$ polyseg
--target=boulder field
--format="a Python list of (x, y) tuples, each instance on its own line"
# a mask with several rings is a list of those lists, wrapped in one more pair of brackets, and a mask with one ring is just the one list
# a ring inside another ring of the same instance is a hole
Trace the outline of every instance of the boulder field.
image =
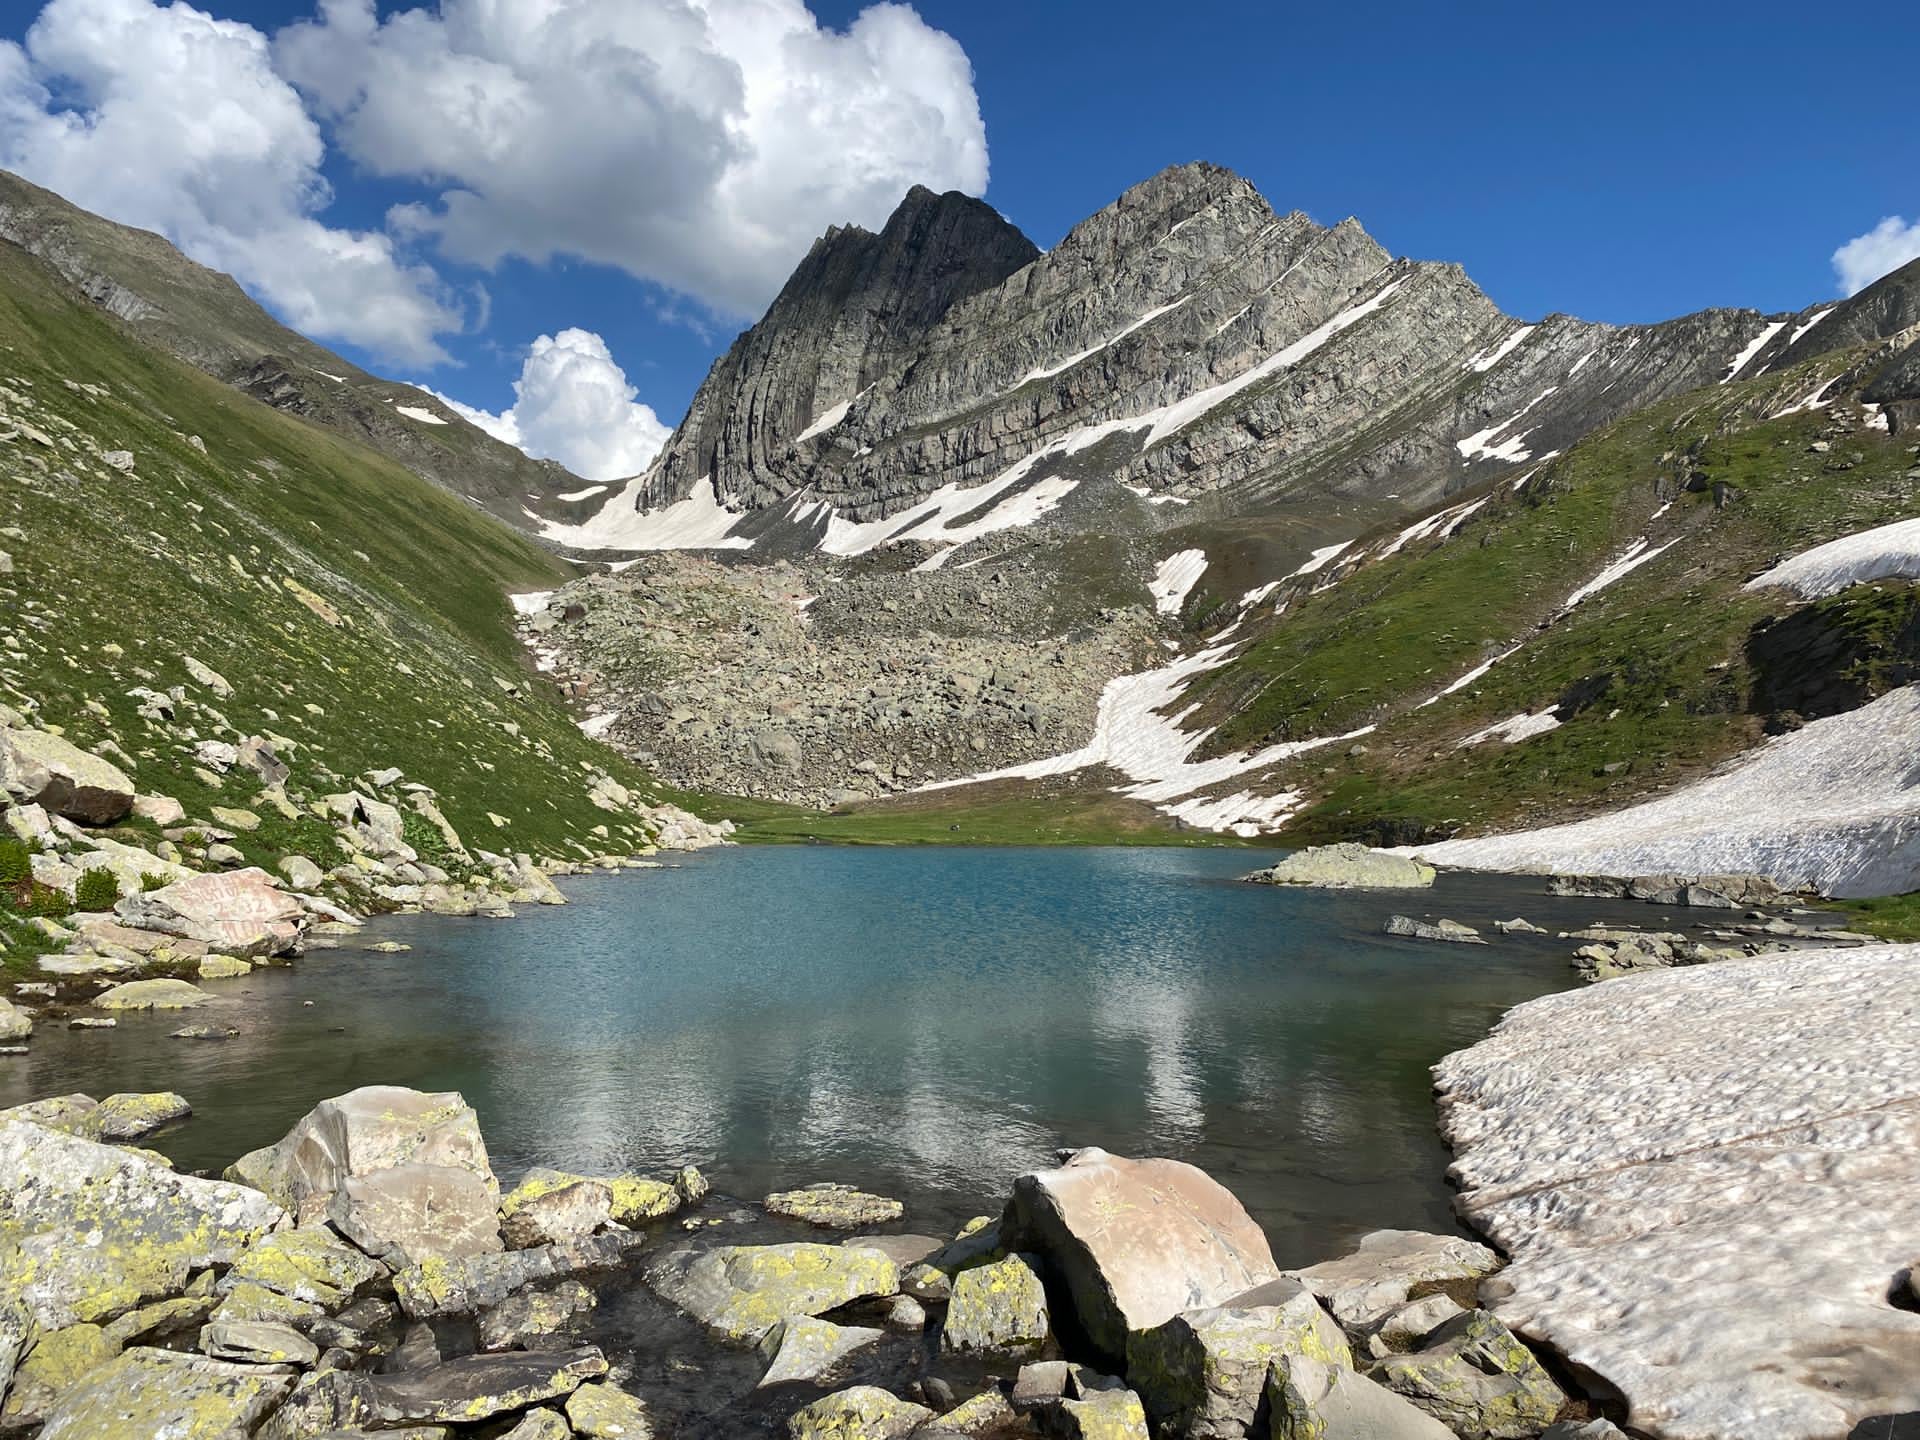
[(1537, 1357), (1473, 1297), (1500, 1259), (1464, 1238), (1383, 1231), (1337, 1261), (1286, 1274), (1235, 1196), (1191, 1165), (1084, 1150), (1017, 1180), (1001, 1215), (977, 1218), (949, 1240), (903, 1232), (900, 1203), (843, 1187), (813, 1186), (768, 1195), (755, 1223), (819, 1235), (870, 1216), (885, 1229), (835, 1237), (739, 1245), (712, 1232), (744, 1217), (706, 1213), (707, 1183), (691, 1166), (668, 1178), (536, 1170), (511, 1187), (496, 1178), (474, 1112), (460, 1096), (373, 1086), (322, 1102), (276, 1143), (238, 1159), (219, 1180), (179, 1175), (156, 1153), (113, 1143), (112, 1116), (179, 1113), (181, 1097), (54, 1097), (0, 1115), (0, 1428), (79, 1440), (282, 1440), (651, 1437), (676, 1433), (623, 1361), (588, 1338), (601, 1292), (637, 1284), (688, 1318), (717, 1350), (756, 1351), (763, 1379), (748, 1397), (757, 1432), (807, 1440), (889, 1440), (893, 1437), (1423, 1437), (1541, 1435), (1569, 1402)]

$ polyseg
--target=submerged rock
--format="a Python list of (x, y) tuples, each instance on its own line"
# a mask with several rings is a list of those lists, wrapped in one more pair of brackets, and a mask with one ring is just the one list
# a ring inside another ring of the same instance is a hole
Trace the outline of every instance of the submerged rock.
[(889, 1297), (899, 1290), (899, 1272), (893, 1261), (879, 1251), (803, 1243), (765, 1246), (725, 1246), (701, 1251), (685, 1250), (668, 1254), (646, 1272), (647, 1283), (658, 1293), (721, 1336), (738, 1341), (756, 1341), (781, 1320), (798, 1315), (817, 1315), (860, 1299)]
[(1079, 1151), (1063, 1166), (1017, 1179), (1001, 1236), (1009, 1248), (1040, 1254), (1048, 1271), (1072, 1299), (1076, 1319), (1098, 1351), (1115, 1361), (1125, 1358), (1129, 1333), (1153, 1328), (1185, 1310), (1224, 1303), (1280, 1276), (1265, 1237), (1234, 1196), (1195, 1167), (1167, 1159), (1129, 1160), (1092, 1148)]
[(1480, 944), (1486, 943), (1476, 930), (1459, 922), (1444, 918), (1429, 922), (1401, 915), (1390, 916), (1383, 929), (1384, 934), (1433, 941)]
[(481, 1314), (476, 1323), (476, 1336), (482, 1350), (493, 1351), (528, 1347), (528, 1341), (548, 1339), (568, 1332), (597, 1306), (597, 1296), (580, 1281), (568, 1279), (551, 1288), (523, 1290)]
[(1269, 884), (1338, 889), (1412, 889), (1431, 888), (1437, 875), (1435, 868), (1418, 860), (1349, 842), (1304, 849), (1293, 853), (1274, 866), (1245, 877), (1250, 881)]
[(770, 1194), (765, 1198), (764, 1207), (769, 1213), (799, 1220), (824, 1228), (852, 1229), (897, 1221), (903, 1217), (906, 1209), (901, 1202), (837, 1184), (822, 1184), (801, 1189)]

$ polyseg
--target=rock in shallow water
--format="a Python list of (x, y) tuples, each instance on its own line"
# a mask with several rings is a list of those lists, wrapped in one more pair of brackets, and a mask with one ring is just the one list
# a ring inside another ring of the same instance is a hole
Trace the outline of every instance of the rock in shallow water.
[(899, 1201), (839, 1185), (827, 1184), (771, 1194), (765, 1198), (764, 1207), (769, 1213), (799, 1220), (824, 1228), (855, 1229), (899, 1220), (905, 1213), (905, 1206)]
[(1265, 1236), (1233, 1195), (1195, 1167), (1167, 1159), (1130, 1160), (1086, 1148), (1059, 1168), (1028, 1174), (1016, 1182), (1001, 1236), (1008, 1248), (1037, 1253), (1072, 1299), (1076, 1318), (1097, 1350), (1115, 1361), (1125, 1358), (1129, 1332), (1151, 1329), (1185, 1310), (1224, 1303), (1280, 1276)]
[(798, 1244), (685, 1250), (667, 1254), (646, 1271), (647, 1283), (658, 1293), (721, 1336), (738, 1341), (756, 1341), (776, 1324), (793, 1315), (817, 1315), (859, 1299), (888, 1297), (899, 1290), (899, 1272), (893, 1261), (881, 1252), (828, 1245)]
[(770, 1366), (758, 1383), (762, 1387), (796, 1381), (817, 1382), (850, 1356), (885, 1339), (886, 1332), (874, 1328), (838, 1325), (810, 1317), (793, 1317), (772, 1328), (761, 1341), (761, 1354), (770, 1356)]
[(1478, 944), (1486, 943), (1475, 929), (1445, 917), (1429, 922), (1402, 915), (1390, 916), (1383, 928), (1383, 933), (1393, 936), (1443, 942)]
[(1039, 1272), (1032, 1258), (1016, 1254), (962, 1271), (955, 1279), (942, 1333), (942, 1346), (949, 1351), (1019, 1357), (1034, 1355), (1044, 1347), (1051, 1334), (1048, 1302)]
[(1273, 867), (1248, 876), (1249, 881), (1279, 885), (1340, 889), (1408, 889), (1431, 888), (1437, 873), (1432, 866), (1406, 856), (1376, 850), (1357, 843), (1342, 843), (1304, 849), (1288, 856)]
[(791, 1440), (899, 1440), (936, 1418), (930, 1409), (902, 1400), (874, 1386), (857, 1386), (833, 1393), (799, 1410), (788, 1419), (787, 1432)]

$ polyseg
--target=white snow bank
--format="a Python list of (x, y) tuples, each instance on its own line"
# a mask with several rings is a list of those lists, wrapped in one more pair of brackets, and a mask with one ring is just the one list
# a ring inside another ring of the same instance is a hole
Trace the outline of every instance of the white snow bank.
[(1808, 600), (1834, 595), (1857, 583), (1885, 579), (1920, 579), (1920, 518), (1881, 526), (1818, 546), (1787, 560), (1749, 581), (1745, 588), (1751, 590), (1776, 586), (1790, 588)]
[(1827, 307), (1816, 312), (1803, 324), (1797, 328), (1789, 338), (1789, 348), (1797, 343), (1808, 333), (1830, 315), (1836, 307)]
[(408, 406), (396, 406), (396, 413), (420, 423), (439, 426), (443, 426), (449, 423), (446, 419), (430, 411), (418, 407)]
[(1554, 709), (1536, 713), (1523, 712), (1478, 731), (1457, 742), (1455, 749), (1464, 749), (1497, 739), (1507, 744), (1514, 744), (1558, 728), (1562, 723)]
[(573, 503), (604, 494), (607, 490), (607, 484), (591, 484), (582, 489), (553, 497), (558, 501), (564, 503)]
[(1660, 546), (1649, 548), (1649, 541), (1644, 536), (1634, 541), (1623, 554), (1590, 580), (1569, 595), (1562, 605), (1562, 610), (1569, 610), (1595, 594), (1616, 583), (1635, 570), (1654, 560), (1677, 543), (1677, 539)]
[(1769, 323), (1752, 342), (1734, 358), (1729, 369), (1719, 382), (1724, 385), (1735, 379), (1752, 360), (1789, 322), (1780, 321)]
[(1188, 549), (1171, 555), (1160, 562), (1148, 587), (1155, 600), (1157, 612), (1164, 615), (1175, 615), (1179, 613), (1187, 596), (1209, 565), (1204, 550)]
[(1099, 343), (1050, 365), (1034, 369), (1021, 378), (1015, 388), (1039, 380), (1061, 374), (1100, 353), (1154, 320), (1184, 305), (1191, 296), (1183, 296), (1168, 304), (1151, 310)]
[(1537, 329), (1535, 325), (1525, 325), (1508, 336), (1495, 347), (1483, 351), (1464, 364), (1461, 369), (1484, 373), (1493, 369)]
[(1633, 1428), (1671, 1440), (1804, 1440), (1845, 1435), (1864, 1418), (1920, 1411), (1920, 1316), (1887, 1303), (1896, 1276), (1914, 1260), (1920, 1216), (1920, 946), (1881, 946), (1757, 958), (1624, 978), (1530, 1002), (1511, 1011), (1487, 1039), (1436, 1066), (1442, 1126), (1454, 1148), (1462, 1214), (1512, 1258), (1493, 1286), (1495, 1311), (1518, 1332), (1549, 1345), (1623, 1393)]
[(1292, 572), (1292, 577), (1308, 576), (1318, 573), (1348, 549), (1352, 542), (1344, 541), (1333, 545), (1316, 549), (1311, 554), (1308, 560)]
[(596, 515), (578, 525), (540, 521), (541, 538), (574, 548), (645, 551), (688, 549), (747, 549), (754, 541), (728, 534), (742, 517), (722, 507), (710, 477), (702, 477), (684, 499), (656, 510), (640, 511), (633, 507), (645, 477), (635, 477), (614, 494)]
[(537, 613), (547, 607), (556, 591), (551, 590), (513, 594), (508, 597), (516, 614), (524, 616)]
[(1537, 830), (1405, 849), (1435, 863), (1482, 870), (1613, 875), (1759, 873), (1787, 886), (1843, 896), (1892, 895), (1920, 888), (1920, 689), (1909, 685), (1855, 711), (1814, 721), (1798, 732), (1773, 739), (1708, 778), (1657, 799), (1591, 819)]
[(1131, 781), (1117, 790), (1200, 826), (1250, 836), (1278, 825), (1303, 798), (1294, 792), (1262, 797), (1247, 791), (1228, 797), (1199, 797), (1198, 792), (1216, 787), (1305, 752), (1371, 733), (1371, 725), (1344, 735), (1280, 743), (1252, 753), (1240, 752), (1200, 761), (1190, 759), (1212, 733), (1211, 728), (1191, 731), (1179, 728), (1196, 707), (1189, 705), (1171, 714), (1192, 677), (1225, 664), (1236, 646), (1219, 643), (1154, 670), (1118, 677), (1107, 684), (1100, 699), (1093, 738), (1079, 750), (1013, 767), (922, 787), (930, 791), (1000, 779), (1048, 777), (1098, 766), (1114, 768)]
[(868, 391), (864, 389), (854, 396), (830, 407), (814, 418), (795, 438), (795, 443), (815, 438), (836, 427), (845, 420), (853, 403)]
[(1524, 448), (1524, 442), (1532, 430), (1517, 433), (1497, 442), (1495, 438), (1513, 427), (1530, 411), (1557, 391), (1559, 386), (1549, 386), (1531, 399), (1511, 416), (1495, 425), (1455, 442), (1462, 459), (1470, 462), (1477, 459), (1494, 459), (1512, 463), (1522, 462), (1530, 458), (1530, 452)]
[(1844, 377), (1836, 376), (1823, 383), (1799, 401), (1771, 414), (1768, 419), (1776, 419), (1806, 411), (1824, 409), (1832, 406), (1833, 400), (1827, 397), (1827, 393)]
[(1274, 581), (1253, 588), (1243, 594), (1239, 602), (1239, 608), (1243, 610), (1256, 606), (1277, 590), (1282, 582)]
[(607, 712), (594, 715), (585, 720), (578, 722), (578, 727), (586, 737), (596, 739), (602, 739), (621, 717), (621, 712)]

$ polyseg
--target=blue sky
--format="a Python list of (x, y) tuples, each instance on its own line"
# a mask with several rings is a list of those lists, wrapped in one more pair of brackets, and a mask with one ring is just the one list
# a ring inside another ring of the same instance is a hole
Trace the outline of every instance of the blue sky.
[[(911, 179), (976, 189), (1042, 246), (1164, 164), (1204, 158), (1240, 171), (1276, 204), (1330, 223), (1352, 213), (1395, 253), (1459, 261), (1504, 309), (1531, 319), (1554, 309), (1608, 321), (1654, 320), (1711, 304), (1794, 310), (1839, 292), (1834, 250), (1893, 216), (1908, 221), (1855, 253), (1890, 258), (1920, 248), (1920, 133), (1910, 76), (1920, 53), (1920, 5), (1862, 4), (1837, 13), (1799, 3), (1572, 6), (1502, 3), (1329, 6), (924, 0), (912, 11), (802, 0), (709, 0), (732, 15), (705, 37), (676, 0), (572, 0), (603, 26), (595, 50), (629, 47), (634, 68), (599, 91), (555, 66), (515, 73), (525, 36), (475, 37), (456, 0), (375, 32), (367, 0), (344, 0), (296, 46), (281, 32), (316, 15), (321, 0), (201, 0), (227, 49), (211, 64), (191, 12), (137, 0), (15, 1), (0, 36), (33, 43), (0, 56), (0, 160), (117, 217), (161, 228), (355, 360), (497, 415), (524, 396), (502, 432), (586, 470), (619, 470), (657, 440), (610, 378), (613, 365), (666, 426), (677, 420), (708, 365), (829, 218), (877, 222)], [(714, 159), (735, 72), (762, 113), (743, 141), (759, 158)], [(777, 21), (802, 60), (750, 58)], [(468, 214), (443, 197), (463, 185), (483, 192)], [(535, 374), (527, 349), (555, 336)], [(791, 88), (773, 115), (765, 86)]]

